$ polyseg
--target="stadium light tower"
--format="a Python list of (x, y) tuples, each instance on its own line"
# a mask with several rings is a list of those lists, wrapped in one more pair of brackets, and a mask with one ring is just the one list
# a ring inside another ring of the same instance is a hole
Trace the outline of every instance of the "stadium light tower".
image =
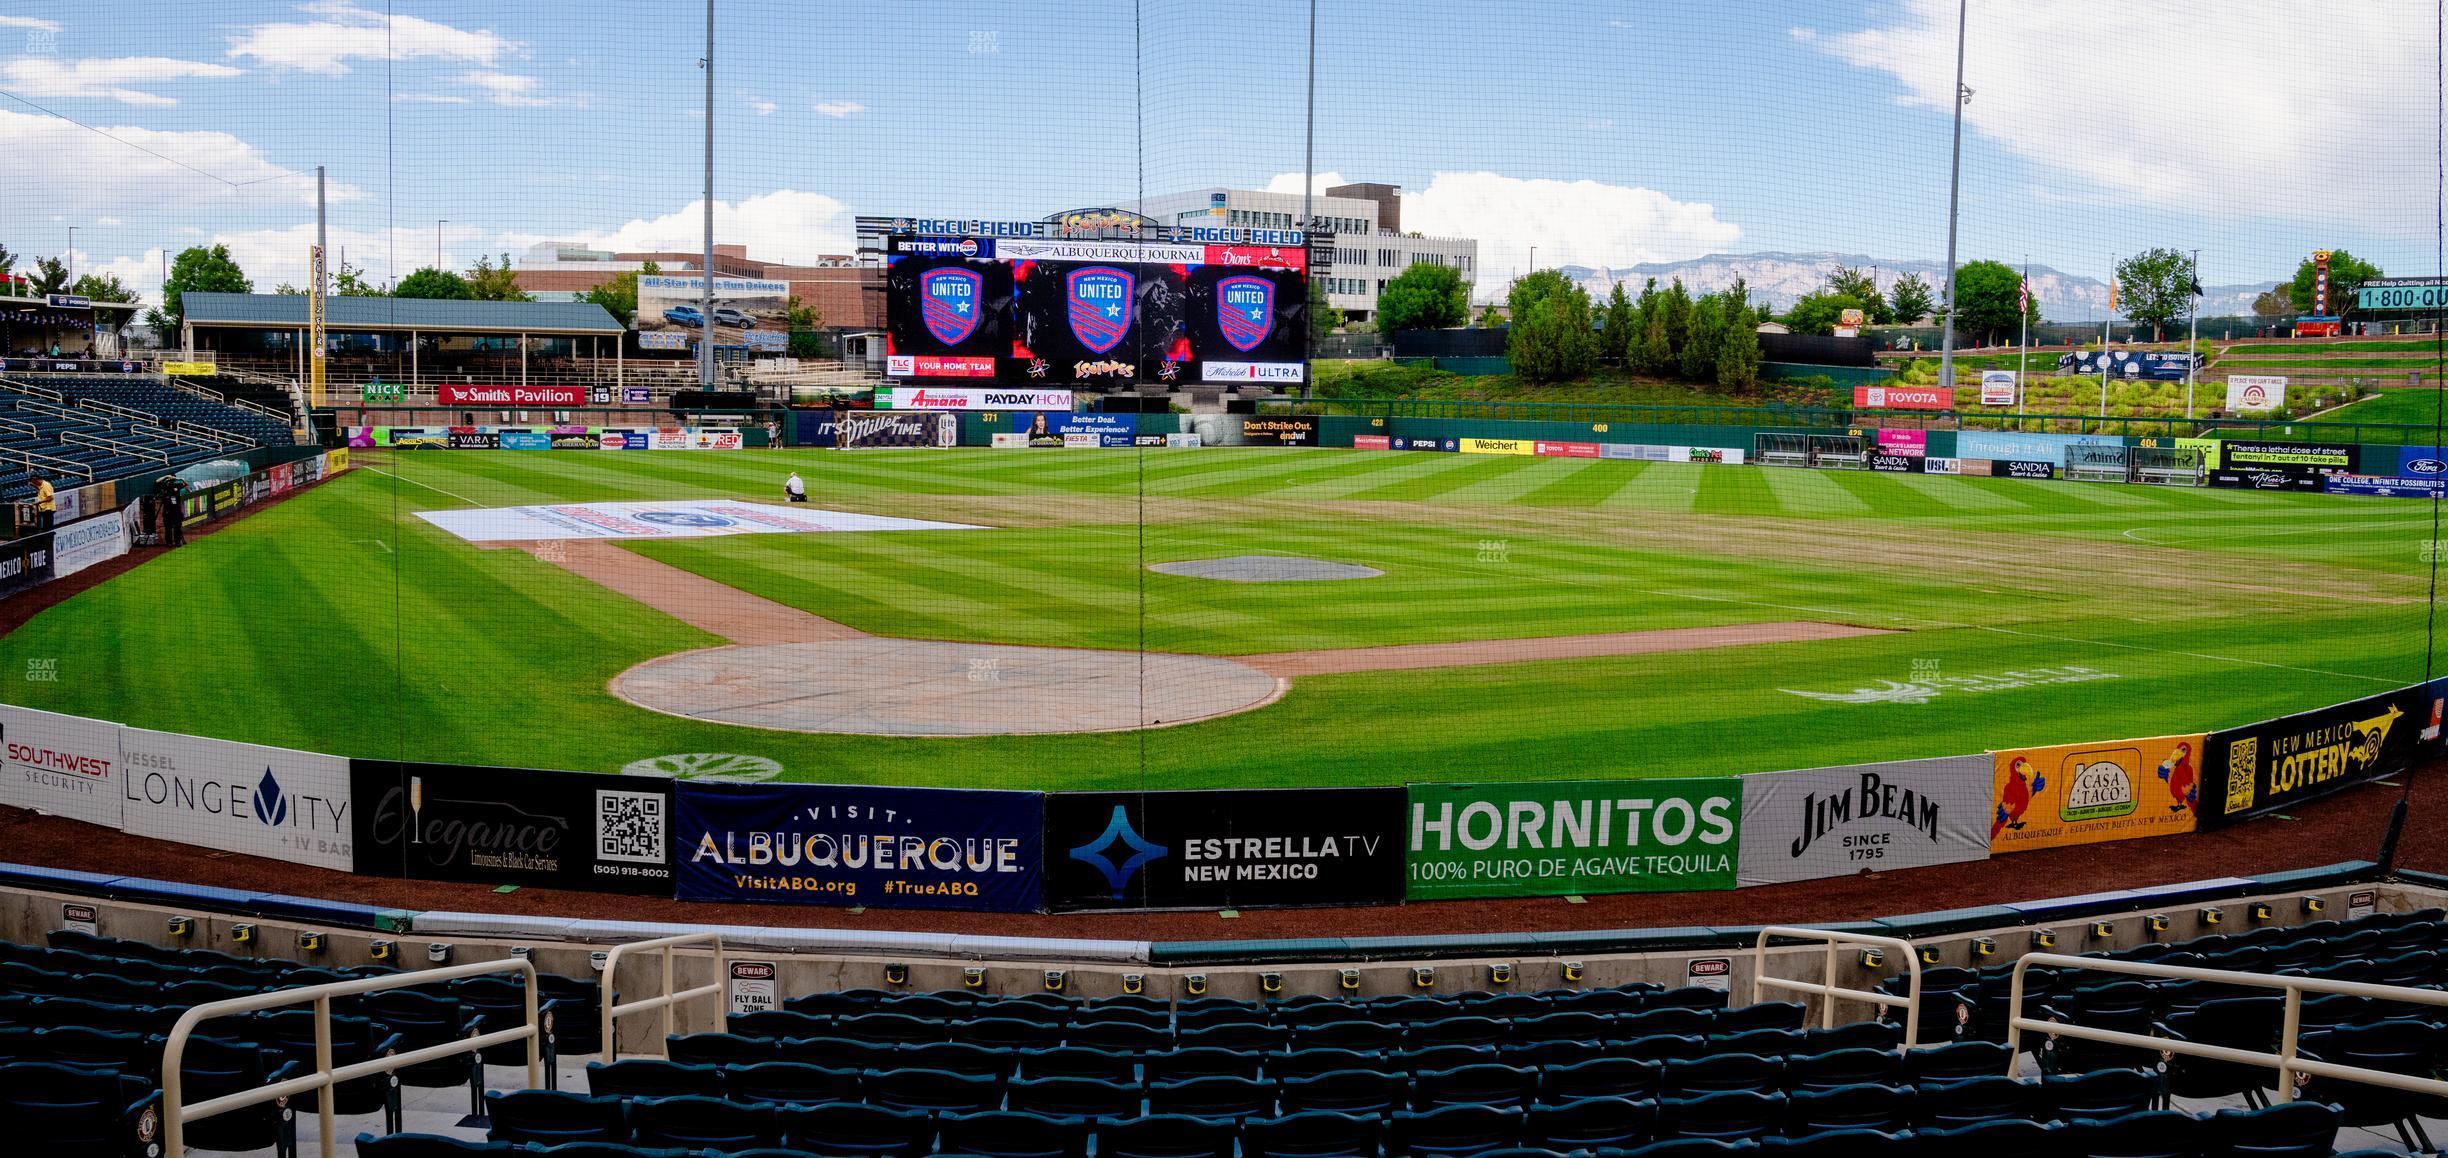
[(443, 229), (449, 223), (447, 219), (438, 219), (436, 223), (436, 243), (434, 268), (439, 272), (443, 267)]
[(1315, 69), (1317, 14), (1317, 0), (1310, 0), (1307, 55), (1307, 101), (1305, 139), (1302, 227), (1305, 244), (1308, 233), (1314, 229), (1313, 197), (1315, 180), (1314, 159), (1315, 87)]
[(713, 171), (714, 159), (714, 0), (707, 0), (705, 54), (700, 63), (705, 72), (703, 220), (703, 257), (701, 267), (699, 374), (701, 389), (711, 390), (714, 382), (713, 314), (712, 295), (714, 244)]
[(1968, 0), (1959, 0), (1958, 52), (1955, 85), (1953, 140), (1950, 169), (1950, 189), (1946, 252), (1946, 312), (1943, 320), (1940, 383), (1942, 389), (1951, 390), (1955, 384), (1954, 359), (1956, 309), (1957, 222), (1959, 201), (1962, 112), (1971, 95), (1964, 83), (1964, 49)]

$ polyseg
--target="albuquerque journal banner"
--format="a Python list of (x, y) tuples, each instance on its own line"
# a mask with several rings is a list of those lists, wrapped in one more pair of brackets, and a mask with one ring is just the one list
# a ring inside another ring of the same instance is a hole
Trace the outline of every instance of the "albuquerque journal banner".
[(2205, 737), (2193, 734), (2000, 751), (1992, 754), (1994, 770), (1990, 843), (1992, 854), (2191, 832), (2196, 828), (2198, 803), (2204, 794), (2200, 766)]
[(679, 899), (1023, 912), (1041, 907), (1043, 793), (1028, 792), (789, 784), (742, 785), (679, 782), (675, 846)]
[(1414, 900), (1465, 897), (1512, 897), (1728, 889), (1734, 887), (1743, 790), (1741, 777), (1619, 780), (1473, 785), (1416, 784), (1409, 787), (1409, 898)]

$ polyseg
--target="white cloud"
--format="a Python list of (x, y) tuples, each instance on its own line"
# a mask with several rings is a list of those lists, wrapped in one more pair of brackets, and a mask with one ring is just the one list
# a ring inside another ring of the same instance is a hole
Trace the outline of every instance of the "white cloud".
[(104, 216), (97, 219), (95, 223), (97, 226), (108, 227), (120, 226), (124, 224), (123, 220), (119, 218), (108, 216)]
[(32, 30), (53, 33), (61, 31), (62, 27), (58, 22), (43, 18), (17, 15), (0, 15), (0, 27), (20, 27)]
[[(181, 212), (229, 213), (231, 206), (259, 207), (280, 204), (312, 204), (315, 189), (311, 179), (264, 180), (268, 178), (308, 178), (312, 175), (272, 163), (251, 143), (218, 131), (163, 131), (132, 126), (102, 125), (97, 133), (58, 118), (0, 110), (0, 156), (44, 158), (41, 166), (0, 166), (0, 204), (72, 204), (85, 212), (150, 213), (174, 202)], [(362, 192), (346, 183), (332, 182), (328, 194), (335, 202), (355, 199)], [(241, 185), (238, 189), (181, 167), (181, 163)]]
[(300, 11), (319, 18), (307, 21), (256, 25), (231, 38), (229, 56), (331, 77), (347, 73), (349, 60), (433, 59), (491, 66), (519, 48), (516, 42), (486, 30), (465, 30), (411, 16), (394, 16), (385, 27), (385, 15), (344, 0), (326, 0), (301, 6)]
[(29, 55), (9, 61), (0, 71), (8, 87), (27, 96), (58, 98), (110, 100), (133, 105), (166, 106), (178, 103), (172, 98), (148, 91), (149, 87), (180, 80), (229, 78), (242, 75), (242, 70), (230, 66), (162, 57), (131, 57), (67, 61)]
[(470, 98), (458, 95), (433, 93), (399, 93), (394, 96), (395, 103), (416, 103), (462, 105), (471, 103)]
[[(853, 253), (856, 245), (853, 215), (841, 202), (819, 193), (782, 189), (736, 202), (715, 201), (715, 236), (720, 242), (745, 244), (752, 258), (804, 263), (820, 255)], [(580, 239), (596, 247), (617, 251), (701, 251), (703, 242), (703, 201), (694, 202), (670, 214), (655, 218), (633, 220), (613, 230)]]
[[(1427, 189), (1403, 194), (1403, 228), (1428, 235), (1477, 239), (1476, 295), (1483, 300), (1501, 296), (1512, 276), (1530, 269), (1530, 249), (1536, 248), (1538, 266), (1620, 267), (1645, 262), (1681, 260), (1727, 249), (1742, 237), (1739, 225), (1719, 219), (1709, 203), (1679, 201), (1656, 190), (1584, 180), (1525, 179), (1484, 171), (1434, 173)], [(1267, 183), (1270, 191), (1299, 192), (1300, 174), (1283, 174)], [(1319, 174), (1320, 185), (1343, 182), (1339, 173)]]
[[(1302, 173), (1285, 172), (1274, 176), (1262, 187), (1265, 192), (1290, 195), (1298, 195), (1302, 190)], [(1311, 174), (1311, 192), (1322, 196), (1329, 187), (1339, 186), (1347, 183), (1339, 172), (1330, 171)]]
[(748, 96), (744, 101), (750, 109), (760, 116), (769, 116), (778, 110), (777, 102)]
[[(2433, 179), (2431, 126), (2405, 112), (2404, 93), (2432, 87), (2435, 46), (2393, 7), (2287, 0), (2251, 5), (2209, 5), (2141, 0), (2119, 5), (1992, 5), (1975, 14), (1966, 42), (1967, 126), (2021, 156), (2089, 182), (2089, 200), (2170, 205), (2205, 211), (2328, 220), (2346, 192), (2360, 223), (2394, 232), (2430, 230)], [(1946, 115), (1952, 94), (1957, 20), (1956, 0), (1908, 0), (1891, 23), (1857, 32), (1816, 36), (1820, 50), (1863, 69), (1889, 74), (1905, 88), (1902, 103)], [(2291, 83), (2317, 73), (2320, 61), (2351, 61), (2351, 77), (2336, 83)], [(2140, 131), (2160, 111), (2181, 111), (2182, 131)]]
[(842, 100), (838, 101), (817, 101), (812, 106), (812, 110), (821, 115), (837, 119), (844, 118), (866, 111), (866, 106), (857, 102)]
[(528, 75), (502, 72), (473, 71), (460, 74), (454, 82), (480, 92), (493, 104), (508, 107), (549, 107), (573, 105), (583, 103), (575, 98), (542, 96), (537, 94), (538, 78)]

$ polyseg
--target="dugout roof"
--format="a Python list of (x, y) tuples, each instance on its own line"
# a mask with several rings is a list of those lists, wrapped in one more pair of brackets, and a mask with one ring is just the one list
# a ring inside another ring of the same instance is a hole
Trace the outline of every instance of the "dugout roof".
[[(590, 302), (517, 302), (336, 296), (325, 298), (325, 328), (332, 331), (465, 334), (488, 333), (552, 336), (618, 336), (626, 328), (602, 307)], [(307, 328), (308, 299), (303, 295), (188, 292), (183, 298), (187, 323), (193, 326), (295, 330)]]

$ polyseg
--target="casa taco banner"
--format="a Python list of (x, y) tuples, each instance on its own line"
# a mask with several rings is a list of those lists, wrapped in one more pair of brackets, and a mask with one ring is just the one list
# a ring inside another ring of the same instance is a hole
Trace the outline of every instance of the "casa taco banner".
[(1994, 771), (1990, 847), (1993, 854), (2189, 832), (2195, 830), (2202, 791), (2199, 763), (2205, 736), (2192, 734), (2105, 742), (2005, 750), (1993, 753)]

